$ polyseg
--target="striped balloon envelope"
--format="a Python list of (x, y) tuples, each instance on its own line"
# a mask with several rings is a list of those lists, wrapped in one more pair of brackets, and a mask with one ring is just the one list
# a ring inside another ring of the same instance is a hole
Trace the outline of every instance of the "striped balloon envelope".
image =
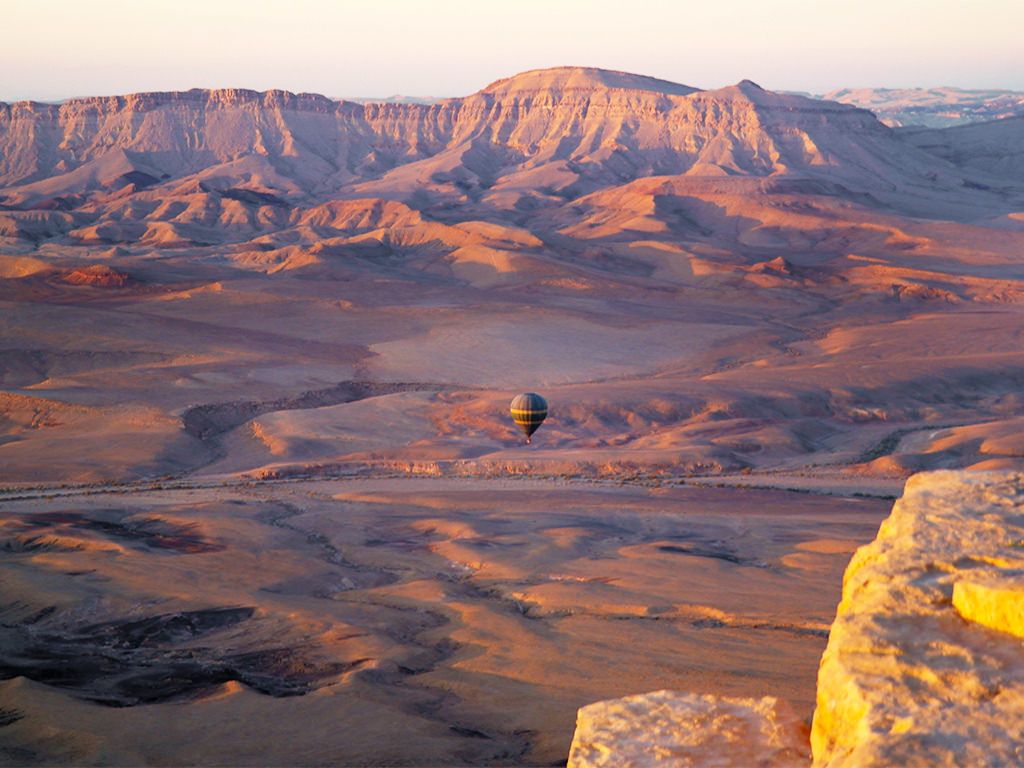
[(535, 393), (529, 392), (517, 396), (511, 401), (510, 412), (514, 421), (526, 435), (527, 443), (531, 443), (531, 436), (536, 431), (546, 418), (548, 410), (546, 399)]

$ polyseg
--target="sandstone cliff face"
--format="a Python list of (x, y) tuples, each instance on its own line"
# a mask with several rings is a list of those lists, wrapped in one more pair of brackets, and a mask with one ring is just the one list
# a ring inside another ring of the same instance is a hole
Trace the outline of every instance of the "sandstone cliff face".
[[(555, 187), (585, 178), (621, 181), (652, 174), (755, 175), (843, 168), (853, 180), (918, 172), (935, 161), (900, 144), (869, 112), (836, 103), (766, 92), (749, 81), (712, 92), (640, 76), (575, 67), (524, 73), (495, 83), (470, 97), (431, 104), (362, 104), (333, 101), (319, 95), (225, 89), (77, 99), (56, 106), (24, 102), (0, 106), (0, 186), (16, 189), (7, 196), (16, 204), (133, 180), (152, 183), (253, 156), (269, 159), (261, 181), (273, 188), (273, 172), (294, 180), (307, 195), (336, 190), (355, 180), (381, 179), (398, 167), (428, 159), (426, 179), (445, 181), (446, 174), (465, 185), (489, 188), (500, 178), (554, 163), (566, 179), (547, 179)], [(77, 173), (67, 183), (33, 187), (33, 183)]]
[(936, 472), (913, 476), (873, 543), (857, 551), (845, 574), (842, 600), (819, 671), (818, 700), (812, 735), (815, 766), (1018, 766), (1024, 758), (1024, 662), (1021, 614), (1024, 574), (1024, 476), (1004, 473)]

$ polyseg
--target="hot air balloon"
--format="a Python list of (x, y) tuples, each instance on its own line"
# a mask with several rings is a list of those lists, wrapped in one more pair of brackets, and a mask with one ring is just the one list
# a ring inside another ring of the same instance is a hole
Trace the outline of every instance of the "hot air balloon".
[(528, 444), (530, 443), (532, 434), (536, 431), (546, 418), (548, 409), (546, 400), (536, 393), (528, 392), (517, 396), (512, 400), (510, 408), (511, 415), (514, 421), (526, 435)]

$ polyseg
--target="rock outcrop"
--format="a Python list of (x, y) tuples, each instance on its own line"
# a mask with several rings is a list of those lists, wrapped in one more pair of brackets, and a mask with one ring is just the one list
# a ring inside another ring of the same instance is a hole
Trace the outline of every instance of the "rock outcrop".
[[(863, 768), (897, 766), (1010, 766), (1024, 763), (1024, 536), (1024, 474), (997, 472), (941, 471), (913, 476), (873, 542), (857, 550), (845, 573), (842, 599), (819, 670), (817, 704), (811, 736), (814, 766), (822, 768)], [(789, 711), (772, 698), (737, 700), (661, 691), (588, 705), (580, 710), (568, 765), (573, 766), (808, 765), (805, 737)]]
[(858, 550), (846, 571), (842, 598), (821, 663), (812, 741), (816, 766), (968, 765), (1017, 766), (1024, 760), (1024, 655), (1021, 606), (1024, 599), (1024, 476), (1005, 473), (937, 472), (913, 476), (873, 543)]
[(763, 768), (785, 768), (807, 765), (808, 757), (805, 734), (798, 719), (786, 704), (772, 697), (746, 699), (660, 691), (595, 703), (580, 709), (568, 763), (569, 768), (621, 768), (625, 766), (662, 766), (676, 768), (687, 766), (759, 766)]
[(73, 285), (85, 285), (108, 288), (118, 288), (127, 286), (133, 281), (127, 273), (119, 271), (103, 264), (96, 264), (68, 270), (58, 275), (57, 279), (61, 282)]

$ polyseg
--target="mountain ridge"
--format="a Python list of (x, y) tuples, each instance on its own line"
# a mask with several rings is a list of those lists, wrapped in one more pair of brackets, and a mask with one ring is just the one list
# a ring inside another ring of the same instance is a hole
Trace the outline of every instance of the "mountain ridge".
[(621, 71), (590, 67), (561, 66), (557, 67), (529, 70), (492, 82), (476, 93), (492, 93), (537, 90), (547, 88), (557, 88), (565, 90), (588, 90), (601, 88), (631, 90), (647, 90), (670, 95), (687, 95), (702, 89), (654, 77)]
[(339, 102), (318, 94), (226, 88), (76, 99), (57, 105), (22, 102), (0, 106), (0, 204), (8, 210), (53, 209), (81, 211), (104, 203), (96, 196), (133, 195), (152, 187), (174, 195), (179, 188), (245, 189), (251, 202), (261, 195), (310, 205), (341, 197), (378, 197), (399, 200), (427, 209), (458, 205), (512, 215), (532, 207), (557, 205), (600, 189), (650, 176), (763, 177), (785, 175), (826, 180), (914, 212), (912, 198), (959, 193), (966, 184), (981, 190), (995, 188), (991, 167), (964, 167), (903, 141), (866, 109), (766, 90), (749, 80), (707, 91), (640, 75), (583, 66), (528, 71), (496, 81), (469, 96), (428, 104)]

